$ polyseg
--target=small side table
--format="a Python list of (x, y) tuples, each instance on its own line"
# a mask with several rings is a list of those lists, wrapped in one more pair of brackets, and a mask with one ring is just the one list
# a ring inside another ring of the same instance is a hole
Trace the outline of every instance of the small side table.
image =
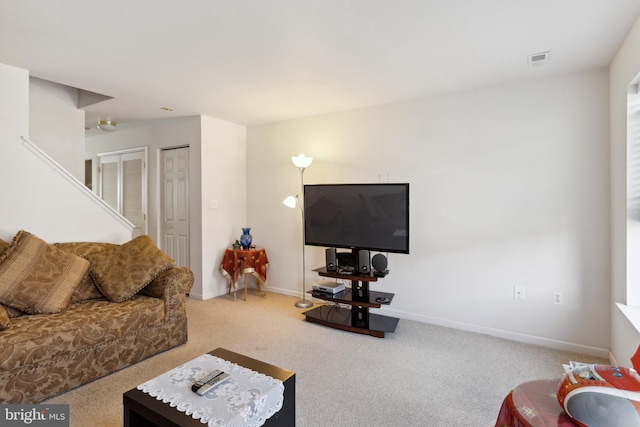
[(244, 290), (244, 299), (246, 302), (247, 294), (247, 274), (253, 275), (256, 279), (259, 292), (265, 294), (262, 287), (267, 285), (267, 268), (269, 263), (265, 248), (241, 249), (234, 249), (228, 248), (225, 252), (220, 269), (221, 273), (226, 277), (229, 283), (229, 287), (228, 291), (229, 295), (234, 289), (234, 299), (236, 296), (239, 275), (243, 274)]
[(538, 380), (520, 384), (505, 397), (496, 422), (495, 427), (578, 427), (563, 410), (557, 400), (556, 393), (560, 379), (554, 380)]

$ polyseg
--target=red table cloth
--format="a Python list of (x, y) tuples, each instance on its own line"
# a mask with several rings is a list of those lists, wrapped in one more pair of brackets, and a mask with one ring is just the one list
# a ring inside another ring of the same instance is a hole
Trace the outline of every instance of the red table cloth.
[[(220, 269), (222, 273), (229, 281), (229, 293), (232, 288), (237, 289), (238, 278), (240, 274), (251, 274), (257, 279), (259, 291), (264, 286), (266, 286), (267, 278), (267, 267), (269, 263), (265, 248), (256, 248), (254, 249), (226, 249)], [(246, 290), (246, 281), (245, 283), (245, 292)]]

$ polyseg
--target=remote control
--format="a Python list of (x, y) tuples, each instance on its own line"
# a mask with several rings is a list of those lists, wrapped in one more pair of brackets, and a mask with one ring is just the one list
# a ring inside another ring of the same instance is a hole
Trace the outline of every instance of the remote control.
[(227, 373), (223, 372), (208, 381), (196, 391), (198, 395), (203, 395), (212, 389), (219, 384), (226, 380), (231, 376)]
[(208, 381), (216, 377), (222, 373), (224, 372), (219, 370), (214, 370), (209, 374), (194, 383), (193, 384), (191, 388), (193, 392), (198, 392), (199, 389)]

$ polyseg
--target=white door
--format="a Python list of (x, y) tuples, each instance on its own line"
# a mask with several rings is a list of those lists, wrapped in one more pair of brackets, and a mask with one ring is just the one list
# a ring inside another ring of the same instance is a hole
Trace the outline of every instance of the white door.
[(189, 245), (190, 241), (189, 228), (189, 147), (161, 150), (161, 168), (160, 175), (162, 179), (162, 185), (160, 191), (161, 223), (160, 221), (162, 250), (176, 261), (178, 266), (189, 267)]
[(100, 197), (135, 226), (132, 232), (132, 238), (147, 233), (147, 203), (146, 184), (147, 180), (146, 163), (146, 149), (138, 149), (134, 151), (118, 152), (99, 154), (99, 180), (100, 184), (99, 193)]

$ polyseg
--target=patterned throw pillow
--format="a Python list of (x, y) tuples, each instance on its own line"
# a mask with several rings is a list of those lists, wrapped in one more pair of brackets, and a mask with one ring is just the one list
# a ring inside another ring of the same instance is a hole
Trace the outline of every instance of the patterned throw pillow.
[(45, 313), (56, 313), (65, 310), (69, 304), (72, 294), (89, 267), (89, 263), (84, 259), (50, 245), (26, 231), (22, 230), (17, 233), (9, 247), (0, 254), (0, 302), (17, 309), (32, 314)]
[(96, 285), (105, 296), (112, 302), (120, 302), (128, 300), (162, 273), (175, 266), (175, 261), (158, 248), (150, 237), (146, 235), (142, 235), (122, 245), (86, 255), (91, 265), (90, 273)]
[[(54, 243), (53, 245), (59, 248), (70, 252), (75, 255), (85, 258), (87, 254), (104, 250), (110, 248), (114, 248), (120, 246), (116, 244), (97, 242), (70, 242), (66, 243)], [(79, 302), (102, 298), (105, 298), (101, 291), (97, 288), (88, 271), (77, 286), (72, 296), (71, 303)]]

